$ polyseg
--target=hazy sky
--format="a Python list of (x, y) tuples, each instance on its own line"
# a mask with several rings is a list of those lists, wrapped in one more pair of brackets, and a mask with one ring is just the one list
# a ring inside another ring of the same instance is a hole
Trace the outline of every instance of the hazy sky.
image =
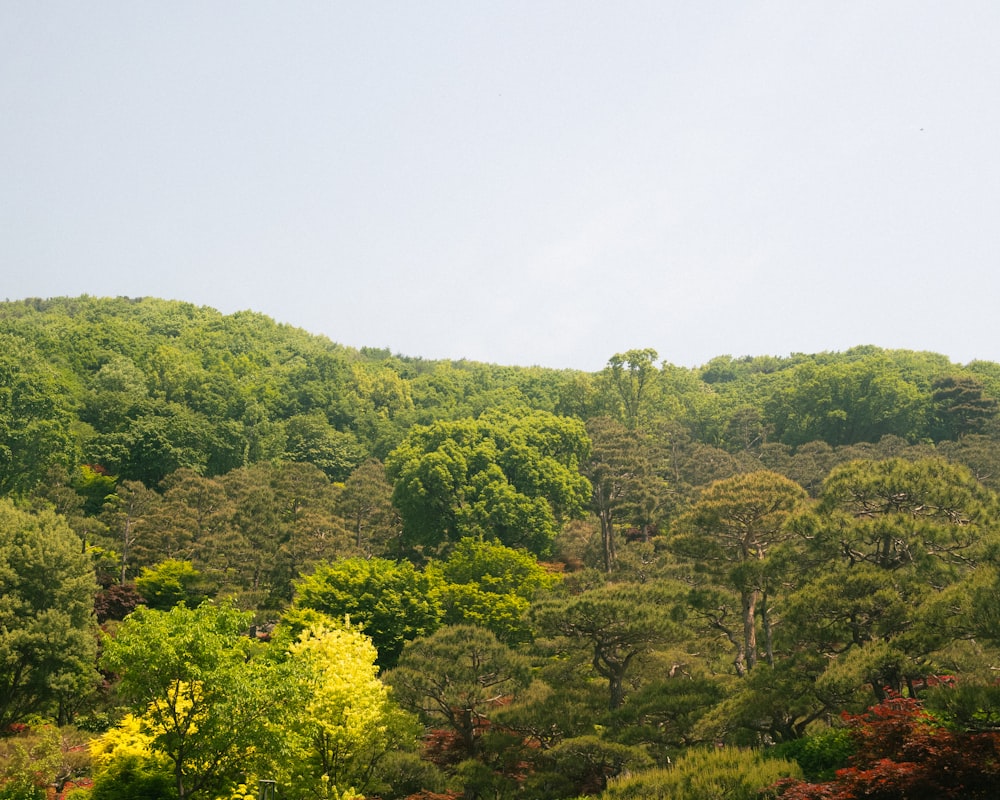
[(1000, 357), (1000, 2), (849, 1), (447, 2), (0, 2), (0, 298), (94, 295), (158, 296), (231, 311), (251, 309), (349, 345), (384, 347), (410, 355), (598, 370), (615, 351), (652, 346), (671, 363), (694, 367), (717, 355), (810, 353), (867, 344), (941, 352), (959, 362)]

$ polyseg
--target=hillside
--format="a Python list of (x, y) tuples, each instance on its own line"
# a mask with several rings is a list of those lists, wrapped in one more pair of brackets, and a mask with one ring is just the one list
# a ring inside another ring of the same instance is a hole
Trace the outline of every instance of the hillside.
[[(285, 796), (425, 800), (678, 796), (705, 797), (737, 780), (748, 799), (785, 777), (864, 782), (954, 779), (971, 798), (977, 781), (991, 787), (1000, 746), (997, 687), (1000, 524), (1000, 364), (956, 364), (940, 354), (860, 346), (841, 353), (719, 357), (696, 369), (676, 367), (648, 348), (610, 355), (600, 373), (421, 359), (346, 347), (249, 311), (230, 315), (172, 300), (80, 297), (0, 303), (0, 731), (0, 791), (39, 779), (18, 754), (49, 747), (47, 782), (95, 778), (94, 800), (115, 796), (228, 798), (260, 777), (275, 776)], [(788, 798), (860, 796), (793, 782)], [(920, 769), (903, 757), (924, 747)]]

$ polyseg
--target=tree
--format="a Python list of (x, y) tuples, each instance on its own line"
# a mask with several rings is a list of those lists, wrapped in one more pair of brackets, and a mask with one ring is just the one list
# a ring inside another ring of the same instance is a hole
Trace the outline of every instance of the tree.
[(489, 631), (473, 626), (460, 625), (445, 627), (430, 636), (407, 643), (396, 668), (387, 673), (386, 678), (401, 705), (419, 714), (428, 724), (440, 719), (456, 734), (466, 755), (470, 757), (476, 754), (479, 739), (488, 721), (491, 711), (509, 703), (528, 685), (530, 676), (528, 661), (500, 642)]
[(587, 428), (592, 444), (590, 458), (584, 463), (583, 471), (592, 486), (590, 507), (600, 523), (604, 572), (612, 572), (617, 562), (617, 543), (616, 526), (631, 524), (643, 531), (646, 538), (650, 535), (665, 504), (666, 483), (656, 476), (645, 442), (638, 433), (607, 417), (588, 420)]
[(608, 709), (615, 710), (625, 703), (625, 677), (633, 663), (658, 645), (678, 637), (676, 626), (666, 617), (656, 601), (656, 592), (653, 587), (611, 586), (595, 589), (565, 600), (550, 600), (539, 603), (533, 610), (535, 621), (541, 632), (547, 635), (565, 637), (571, 644), (591, 651), (593, 670), (608, 681)]
[(773, 423), (775, 438), (782, 443), (794, 446), (817, 440), (825, 441), (832, 446), (877, 441), (888, 433), (906, 438), (921, 430), (925, 417), (926, 397), (904, 371), (885, 353), (877, 352), (848, 359), (820, 363), (816, 360), (801, 363), (779, 373), (774, 382), (774, 389), (764, 401), (766, 418)]
[(348, 550), (347, 534), (333, 507), (338, 491), (319, 467), (306, 463), (275, 462), (258, 464), (226, 474), (223, 482), (232, 511), (220, 536), (211, 542), (215, 551), (211, 558), (205, 557), (205, 567), (220, 568), (220, 562), (231, 571), (230, 582), (247, 596), (247, 601), (273, 608), (283, 606), (291, 597), (293, 580), (318, 562), (336, 557)]
[(249, 768), (272, 771), (277, 754), (284, 745), (282, 712), (296, 709), (296, 684), (285, 665), (254, 652), (252, 641), (245, 635), (250, 617), (228, 605), (217, 606), (206, 603), (192, 610), (181, 604), (166, 612), (139, 608), (120, 626), (114, 638), (105, 640), (102, 666), (120, 677), (119, 692), (139, 713), (142, 727), (151, 737), (151, 747), (169, 759), (179, 800), (216, 792)]
[(96, 686), (97, 677), (94, 667), (96, 640), (93, 612), (96, 584), (92, 565), (77, 536), (53, 512), (27, 513), (16, 508), (10, 501), (0, 499), (0, 731), (32, 714), (49, 715), (63, 723), (68, 721), (80, 700)]
[(0, 495), (28, 491), (43, 479), (50, 467), (58, 465), (68, 468), (78, 460), (78, 444), (71, 431), (73, 402), (61, 376), (40, 358), (36, 350), (19, 337), (0, 333)]
[(408, 562), (396, 562), (386, 559), (356, 557), (318, 565), (313, 573), (300, 579), (295, 585), (294, 609), (314, 609), (336, 620), (348, 619), (371, 638), (378, 652), (378, 663), (384, 668), (395, 664), (406, 641), (432, 633), (440, 624), (442, 612), (438, 598), (439, 584), (433, 577), (419, 572)]
[(807, 498), (805, 490), (793, 481), (770, 471), (757, 471), (714, 482), (703, 490), (698, 501), (677, 523), (678, 530), (690, 532), (673, 538), (672, 546), (675, 551), (703, 563), (713, 563), (724, 570), (719, 580), (735, 589), (740, 595), (742, 634), (735, 661), (737, 673), (742, 675), (758, 662), (757, 626), (758, 609), (761, 614), (769, 663), (773, 663), (772, 624), (768, 606), (769, 599), (766, 560), (773, 546), (794, 536), (786, 527), (786, 522)]
[(590, 446), (582, 422), (545, 412), (501, 409), (485, 413), (478, 418), (414, 427), (401, 445), (389, 455), (386, 466), (394, 487), (393, 500), (403, 519), (402, 544), (415, 550), (433, 552), (466, 536), (497, 540), (509, 547), (522, 547), (536, 554), (547, 553), (562, 521), (582, 514), (591, 487), (578, 469)]
[(911, 565), (929, 579), (933, 574), (938, 585), (949, 574), (974, 564), (983, 554), (976, 546), (983, 544), (995, 512), (996, 498), (964, 468), (938, 459), (920, 459), (915, 461), (893, 458), (881, 461), (859, 460), (845, 464), (831, 471), (824, 484), (816, 516), (805, 518), (799, 533), (810, 541), (814, 549), (822, 547), (827, 555), (841, 558), (850, 565), (868, 563), (889, 570)]
[(692, 749), (687, 751), (670, 767), (642, 771), (612, 779), (602, 797), (606, 800), (643, 800), (647, 798), (683, 798), (687, 800), (715, 800), (720, 797), (729, 800), (770, 800), (777, 795), (773, 787), (778, 781), (799, 776), (800, 772), (796, 764), (779, 759), (766, 759), (752, 750), (729, 747), (720, 749)]
[(810, 650), (820, 658), (814, 663), (816, 688), (834, 703), (858, 699), (851, 694), (867, 684), (877, 700), (885, 699), (888, 690), (916, 695), (924, 678), (935, 670), (932, 655), (957, 637), (954, 621), (941, 612), (942, 600), (963, 605), (954, 591), (983, 564), (995, 543), (995, 498), (964, 468), (935, 459), (906, 460), (897, 458), (880, 461), (855, 460), (834, 469), (825, 481), (818, 505), (792, 522), (802, 546), (796, 560), (806, 570), (785, 604), (786, 623), (782, 632), (784, 652)]
[(528, 609), (536, 594), (555, 585), (559, 579), (539, 565), (531, 554), (506, 547), (499, 543), (466, 538), (460, 541), (444, 562), (430, 562), (425, 571), (430, 575), (439, 575), (441, 582), (440, 593), (444, 624), (472, 624), (488, 629), (503, 642), (511, 646), (530, 639), (531, 633), (527, 618)]
[(167, 610), (182, 602), (190, 606), (198, 606), (214, 593), (212, 588), (201, 573), (188, 561), (169, 559), (153, 567), (144, 567), (134, 585), (150, 609)]
[(147, 517), (161, 501), (160, 496), (139, 481), (127, 480), (119, 484), (115, 493), (107, 498), (103, 515), (110, 533), (117, 541), (120, 563), (120, 583), (126, 583), (130, 573), (135, 572), (134, 552), (141, 539)]
[(933, 382), (931, 399), (933, 410), (932, 428), (931, 434), (935, 441), (950, 440), (954, 441), (967, 434), (980, 433), (988, 421), (997, 417), (998, 405), (996, 399), (985, 394), (983, 384), (978, 378), (968, 375), (946, 375), (938, 378)]
[(783, 783), (779, 796), (784, 800), (858, 800), (862, 798), (906, 798), (910, 800), (975, 800), (995, 797), (997, 782), (1000, 778), (1000, 733), (957, 733), (942, 726), (913, 698), (889, 697), (862, 715), (844, 715), (856, 748), (849, 767), (839, 770), (832, 781), (814, 784), (792, 781)]
[(352, 434), (339, 431), (330, 425), (325, 415), (319, 409), (306, 414), (301, 414), (290, 418), (285, 425), (287, 441), (284, 458), (290, 461), (307, 462), (319, 467), (333, 480), (344, 480), (364, 458), (363, 449)]
[(353, 535), (355, 547), (360, 554), (367, 556), (378, 554), (383, 556), (390, 541), (398, 535), (399, 521), (398, 515), (392, 505), (392, 485), (386, 477), (384, 465), (376, 459), (370, 459), (357, 467), (346, 480), (336, 503), (336, 510), (345, 520), (346, 526)]
[(378, 679), (377, 652), (370, 639), (356, 628), (308, 629), (290, 646), (290, 656), (296, 667), (297, 679), (304, 682), (305, 703), (302, 715), (292, 726), (302, 742), (290, 759), (288, 787), (304, 797), (335, 798), (344, 790), (366, 791), (378, 765), (387, 754), (406, 748), (416, 740), (416, 729), (411, 719), (390, 701), (387, 687)]
[(625, 424), (630, 429), (636, 428), (640, 419), (642, 408), (642, 402), (646, 394), (650, 380), (656, 373), (655, 363), (658, 357), (657, 351), (651, 348), (635, 349), (613, 355), (608, 362), (605, 372), (622, 404)]

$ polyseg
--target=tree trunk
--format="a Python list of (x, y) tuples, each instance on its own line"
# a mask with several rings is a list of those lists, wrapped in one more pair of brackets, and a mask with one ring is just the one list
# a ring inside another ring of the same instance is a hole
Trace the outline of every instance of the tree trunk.
[(773, 667), (774, 663), (773, 635), (772, 624), (768, 604), (768, 596), (766, 591), (761, 594), (761, 611), (762, 625), (765, 638), (766, 658), (769, 665)]
[(599, 517), (601, 528), (603, 554), (605, 571), (610, 574), (615, 567), (617, 558), (612, 517), (610, 509), (604, 508), (599, 513)]
[(613, 711), (621, 707), (624, 703), (624, 697), (623, 676), (618, 674), (613, 674), (609, 676), (609, 689), (610, 693), (609, 702), (609, 710)]
[(747, 670), (752, 670), (757, 662), (756, 627), (755, 622), (758, 594), (757, 590), (743, 591), (741, 597), (741, 604), (743, 616), (744, 638), (744, 644)]

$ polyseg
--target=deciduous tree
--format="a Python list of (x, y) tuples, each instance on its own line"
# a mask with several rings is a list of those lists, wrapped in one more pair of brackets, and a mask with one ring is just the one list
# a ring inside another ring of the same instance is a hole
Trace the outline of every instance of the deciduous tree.
[(94, 667), (96, 641), (93, 611), (96, 586), (92, 564), (79, 539), (60, 517), (49, 511), (33, 514), (17, 509), (10, 501), (0, 499), (0, 731), (32, 714), (45, 715), (67, 723), (79, 700), (96, 686), (97, 676)]

